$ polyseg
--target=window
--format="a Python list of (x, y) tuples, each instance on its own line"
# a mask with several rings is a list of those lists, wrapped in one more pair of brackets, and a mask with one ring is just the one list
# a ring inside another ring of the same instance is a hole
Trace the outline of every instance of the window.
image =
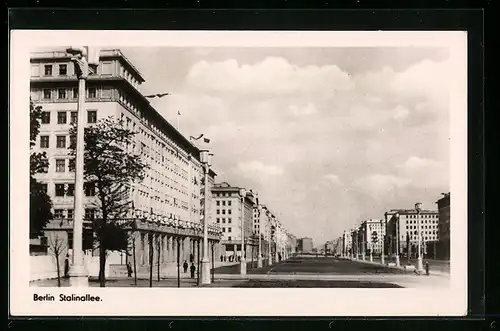
[(220, 201), (216, 201), (216, 205), (219, 206), (220, 206)]
[(92, 88), (94, 87), (88, 89), (88, 97), (89, 99), (93, 99), (97, 98), (97, 92), (96, 88)]
[(226, 232), (226, 228), (222, 228), (222, 232)]
[(111, 89), (108, 87), (103, 87), (101, 91), (101, 97), (105, 99), (110, 99), (111, 97)]
[(87, 113), (87, 123), (96, 123), (97, 119), (97, 111), (95, 110), (88, 110)]
[(58, 111), (57, 119), (58, 117), (57, 122), (59, 124), (66, 124), (67, 122), (67, 112), (65, 111), (60, 111), (59, 113)]
[(222, 201), (222, 206), (225, 206), (226, 205), (226, 201)]
[(56, 172), (65, 172), (65, 159), (56, 159)]
[(231, 201), (228, 201), (228, 206), (231, 206)]
[(67, 196), (74, 196), (75, 184), (68, 184), (67, 192)]
[(229, 224), (231, 223), (231, 218), (229, 218), (227, 219)]
[(41, 183), (40, 185), (43, 192), (47, 193), (48, 191), (48, 184), (46, 183)]
[(63, 213), (63, 209), (54, 209), (54, 218), (57, 219), (62, 219), (64, 217)]
[(45, 135), (47, 136), (40, 136), (40, 147), (43, 148), (49, 148), (49, 136)]
[(78, 113), (76, 111), (72, 111), (70, 115), (70, 123), (75, 124), (77, 123)]
[(67, 218), (69, 219), (73, 219), (74, 217), (74, 210), (72, 209), (67, 209)]
[(67, 65), (65, 64), (60, 64), (59, 67), (59, 75), (62, 76), (66, 76), (67, 74)]
[(85, 219), (90, 220), (94, 219), (95, 217), (95, 209), (87, 208), (89, 209), (85, 209)]
[(62, 135), (60, 136), (56, 136), (56, 147), (59, 148), (66, 148), (66, 136)]
[(78, 88), (73, 88), (73, 99), (77, 99), (78, 97)]
[(228, 240), (231, 241), (232, 239), (231, 238), (233, 237), (228, 236)]
[(85, 183), (84, 185), (85, 195), (88, 196), (95, 196), (95, 187), (94, 183)]
[(230, 208), (228, 211), (228, 214), (231, 214), (232, 212), (232, 210)]
[(226, 219), (224, 218), (222, 218), (222, 223), (226, 223)]
[(52, 76), (52, 65), (45, 65), (44, 68), (44, 75), (47, 76)]
[(43, 111), (41, 115), (41, 123), (44, 124), (49, 124), (50, 122), (50, 112), (48, 111)]
[(228, 227), (228, 231), (230, 234), (231, 230), (231, 227)]
[(64, 89), (58, 89), (58, 99), (66, 99), (66, 90)]
[(220, 219), (218, 218), (216, 218), (216, 223), (220, 223)]
[(64, 196), (64, 184), (55, 184), (55, 196), (61, 197)]
[(73, 158), (71, 159), (69, 159), (68, 165), (68, 169), (70, 172), (74, 172), (75, 170), (75, 164), (76, 166), (75, 159)]
[(44, 89), (43, 92), (43, 99), (46, 100), (50, 100), (52, 98), (51, 95), (51, 90), (49, 89)]
[(220, 214), (220, 210), (218, 208), (216, 211), (216, 214)]
[(226, 214), (226, 210), (224, 208), (222, 211), (222, 214), (226, 215), (224, 214)]

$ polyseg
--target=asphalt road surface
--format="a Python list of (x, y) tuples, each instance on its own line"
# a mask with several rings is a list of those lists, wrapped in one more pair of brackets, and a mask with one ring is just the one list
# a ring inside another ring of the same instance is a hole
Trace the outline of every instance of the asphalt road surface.
[[(353, 275), (358, 274), (402, 274), (404, 271), (387, 267), (359, 262), (352, 261), (331, 257), (293, 257), (289, 259), (270, 266), (265, 266), (262, 268), (256, 268), (256, 264), (253, 268), (249, 262), (247, 265), (247, 274), (349, 274)], [(238, 274), (240, 269), (240, 265), (233, 265), (214, 269), (216, 274)]]

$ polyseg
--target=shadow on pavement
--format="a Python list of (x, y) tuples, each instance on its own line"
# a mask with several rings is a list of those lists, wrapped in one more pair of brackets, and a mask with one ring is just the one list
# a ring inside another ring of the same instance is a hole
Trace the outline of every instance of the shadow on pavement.
[(404, 288), (401, 286), (389, 283), (361, 281), (339, 281), (305, 280), (278, 280), (274, 281), (260, 280), (250, 280), (245, 282), (234, 285), (232, 287), (245, 288)]

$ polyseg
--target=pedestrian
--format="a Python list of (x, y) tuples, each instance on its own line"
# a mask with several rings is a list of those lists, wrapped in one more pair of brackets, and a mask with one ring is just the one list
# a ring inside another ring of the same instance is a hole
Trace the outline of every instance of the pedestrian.
[(187, 273), (188, 268), (188, 264), (186, 260), (185, 260), (183, 264), (183, 267), (184, 273)]
[(241, 256), (238, 256), (238, 262), (241, 262)]
[(192, 263), (190, 268), (191, 278), (194, 278), (195, 276), (195, 272), (196, 268), (194, 264), (195, 263)]
[(126, 266), (127, 268), (127, 274), (129, 278), (132, 277), (132, 267), (130, 261), (128, 261)]
[(227, 256), (224, 256), (224, 262), (227, 262)]
[(428, 261), (426, 261), (425, 266), (426, 275), (429, 276), (429, 265)]
[(67, 278), (69, 277), (69, 254), (66, 254), (64, 266), (64, 277)]
[(222, 263), (223, 261), (223, 255), (221, 253), (220, 260)]

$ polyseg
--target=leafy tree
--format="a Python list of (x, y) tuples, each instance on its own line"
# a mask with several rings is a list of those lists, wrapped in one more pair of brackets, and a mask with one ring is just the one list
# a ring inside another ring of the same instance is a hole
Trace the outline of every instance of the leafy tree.
[[(135, 181), (143, 180), (145, 170), (147, 166), (141, 159), (140, 155), (133, 152), (130, 148), (133, 144), (133, 139), (136, 133), (123, 127), (123, 122), (115, 120), (112, 116), (101, 120), (85, 129), (84, 178), (86, 185), (91, 185), (95, 188), (96, 196), (94, 204), (98, 212), (98, 216), (91, 222), (99, 248), (100, 265), (99, 272), (100, 287), (105, 287), (105, 263), (107, 250), (116, 250), (127, 249), (128, 243), (127, 234), (117, 221), (127, 217), (131, 210), (130, 189), (130, 184)], [(74, 141), (70, 147), (70, 155), (76, 156)], [(70, 131), (70, 135), (77, 135), (75, 126)]]
[[(35, 174), (44, 172), (48, 165), (48, 160), (45, 152), (41, 153), (31, 151), (30, 158), (30, 238), (36, 238), (42, 234), (46, 225), (53, 217), (51, 210), (52, 208), (52, 203), (50, 198), (45, 191), (43, 186), (34, 177)], [(36, 139), (40, 130), (40, 121), (42, 114), (42, 106), (35, 106), (33, 102), (30, 99), (30, 151), (36, 144)]]

